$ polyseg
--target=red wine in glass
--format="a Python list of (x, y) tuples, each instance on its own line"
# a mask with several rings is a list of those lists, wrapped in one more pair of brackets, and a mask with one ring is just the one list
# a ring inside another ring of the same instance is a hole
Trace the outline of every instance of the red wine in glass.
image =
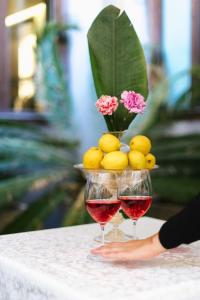
[(120, 207), (121, 203), (120, 200), (116, 199), (117, 200), (110, 199), (112, 200), (106, 199), (107, 200), (101, 199), (95, 199), (93, 200), (86, 200), (86, 207), (89, 213), (94, 220), (99, 223), (103, 225), (104, 225), (111, 220)]
[(150, 174), (149, 170), (145, 169), (141, 170), (130, 170), (130, 169), (124, 172), (123, 172), (118, 182), (118, 198), (121, 202), (121, 207), (125, 214), (133, 220), (133, 230), (132, 239), (138, 239), (136, 232), (136, 226), (137, 220), (145, 214), (150, 207), (152, 202), (152, 188)]
[(150, 207), (152, 202), (152, 197), (150, 196), (120, 196), (119, 199), (121, 202), (121, 207), (122, 209), (128, 217), (134, 220), (136, 220), (144, 215)]

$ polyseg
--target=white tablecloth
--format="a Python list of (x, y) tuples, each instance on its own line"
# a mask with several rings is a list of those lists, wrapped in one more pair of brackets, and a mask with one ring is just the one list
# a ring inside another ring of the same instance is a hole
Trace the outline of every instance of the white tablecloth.
[[(183, 246), (174, 251), (168, 252), (157, 258), (147, 261), (141, 261), (130, 263), (116, 264), (108, 262), (99, 262), (91, 261), (88, 257), (88, 253), (90, 248), (96, 245), (93, 241), (93, 237), (98, 233), (98, 229), (97, 224), (87, 225), (32, 232), (0, 236), (0, 300), (102, 300), (127, 300), (131, 299), (138, 300), (155, 300), (159, 299), (166, 300), (180, 299), (191, 300), (200, 300), (200, 243), (196, 242), (189, 246)], [(143, 237), (147, 236), (157, 231), (162, 224), (162, 221), (145, 217), (138, 222), (139, 235)], [(132, 225), (130, 220), (123, 223), (121, 227), (127, 232), (131, 233)]]

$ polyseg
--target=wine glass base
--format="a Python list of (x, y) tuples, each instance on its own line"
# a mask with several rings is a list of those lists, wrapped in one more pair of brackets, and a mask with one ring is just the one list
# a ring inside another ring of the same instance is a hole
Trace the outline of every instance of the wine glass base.
[[(125, 234), (122, 230), (118, 229), (113, 229), (115, 230), (112, 230), (106, 234), (105, 234), (104, 238), (104, 242), (106, 243), (115, 242), (125, 242), (130, 240), (133, 239), (131, 235)], [(100, 235), (98, 237), (97, 235), (94, 239), (96, 242), (101, 243), (102, 241), (102, 239)]]
[(98, 256), (100, 255), (88, 254), (87, 257), (88, 260), (95, 262), (101, 262), (101, 263), (106, 261), (102, 258), (104, 257)]

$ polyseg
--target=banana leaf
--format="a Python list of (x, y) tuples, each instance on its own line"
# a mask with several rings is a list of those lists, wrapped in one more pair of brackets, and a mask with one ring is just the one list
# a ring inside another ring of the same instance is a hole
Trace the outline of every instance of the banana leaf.
[[(93, 22), (88, 32), (88, 39), (90, 58), (94, 82), (96, 90), (97, 96), (106, 95), (110, 95), (118, 97), (120, 100), (121, 93), (125, 90), (133, 90), (141, 94), (146, 98), (148, 94), (148, 84), (147, 79), (146, 64), (143, 50), (134, 28), (125, 11), (121, 12), (117, 7), (110, 5), (103, 9)], [(129, 113), (121, 103), (116, 112), (111, 116), (105, 116), (106, 123), (109, 130), (126, 130), (136, 115), (133, 113)]]

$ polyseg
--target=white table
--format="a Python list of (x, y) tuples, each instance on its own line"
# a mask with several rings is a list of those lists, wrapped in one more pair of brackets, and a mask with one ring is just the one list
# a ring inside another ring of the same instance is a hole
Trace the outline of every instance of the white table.
[[(0, 236), (0, 300), (86, 300), (127, 300), (132, 299), (136, 300), (149, 299), (155, 300), (159, 299), (166, 300), (180, 299), (195, 300), (200, 299), (200, 243), (196, 242), (189, 246), (184, 246), (150, 261), (118, 264), (107, 262), (98, 262), (90, 261), (87, 256), (90, 248), (96, 246), (92, 239), (98, 232), (97, 224), (86, 225), (56, 229)], [(139, 236), (144, 237), (156, 232), (164, 222), (158, 220), (145, 217), (138, 222)], [(131, 222), (127, 221), (122, 224), (122, 228), (127, 232), (131, 232)]]

